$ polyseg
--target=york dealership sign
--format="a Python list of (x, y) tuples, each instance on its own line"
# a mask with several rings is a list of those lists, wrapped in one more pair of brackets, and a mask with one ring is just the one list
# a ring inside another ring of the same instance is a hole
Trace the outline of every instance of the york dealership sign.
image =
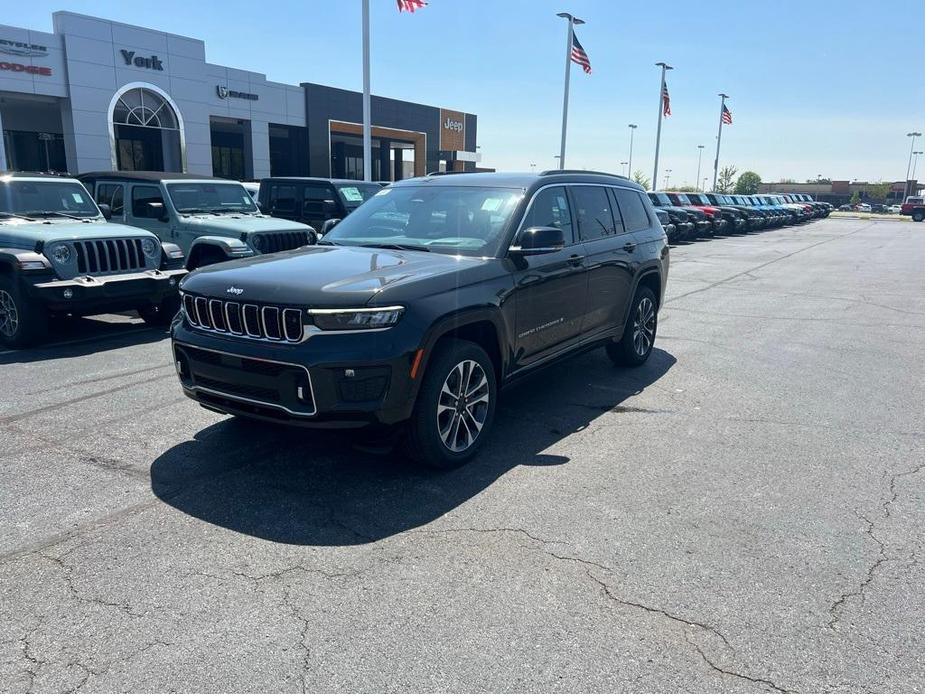
[(465, 151), (465, 113), (445, 109), (440, 109), (440, 128), (439, 149), (446, 151)]
[(135, 51), (131, 51), (124, 49), (119, 49), (126, 65), (133, 65), (136, 67), (150, 69), (160, 71), (164, 70), (163, 64), (156, 54), (148, 57), (136, 56)]
[(217, 94), (220, 99), (234, 98), (255, 101), (259, 100), (259, 95), (254, 93), (241, 92), (239, 91), (229, 89), (223, 85), (216, 85), (216, 90)]
[(24, 57), (43, 57), (48, 55), (48, 48), (43, 45), (27, 43), (0, 38), (0, 53)]

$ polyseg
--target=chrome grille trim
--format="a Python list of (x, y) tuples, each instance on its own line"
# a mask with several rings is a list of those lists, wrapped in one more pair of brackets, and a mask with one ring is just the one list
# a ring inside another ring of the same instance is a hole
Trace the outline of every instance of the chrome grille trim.
[[(210, 299), (183, 293), (182, 300), (184, 311), (190, 325), (201, 330), (250, 339), (281, 343), (299, 343), (305, 341), (311, 334), (311, 326), (305, 326), (303, 322), (303, 310), (271, 305), (243, 304), (233, 301), (227, 302), (221, 299)], [(287, 316), (291, 325), (287, 325)]]

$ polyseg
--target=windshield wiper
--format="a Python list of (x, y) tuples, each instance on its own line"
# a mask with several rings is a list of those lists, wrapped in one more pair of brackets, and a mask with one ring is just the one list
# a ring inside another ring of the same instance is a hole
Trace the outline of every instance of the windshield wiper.
[(317, 241), (316, 245), (335, 246), (339, 246), (343, 244), (338, 244), (333, 241), (324, 239), (322, 238)]
[(420, 245), (396, 243), (362, 243), (364, 244), (356, 244), (361, 247), (390, 249), (395, 250), (406, 250), (430, 252), (430, 248)]
[(58, 211), (29, 211), (27, 214), (35, 216), (58, 216), (76, 220), (80, 221), (88, 218), (70, 214)]
[(195, 208), (182, 208), (177, 211), (181, 214), (202, 214), (209, 213), (209, 209)]
[(4, 211), (0, 211), (0, 216), (17, 218), (22, 219), (29, 221), (36, 221), (35, 219), (24, 214), (17, 213)]

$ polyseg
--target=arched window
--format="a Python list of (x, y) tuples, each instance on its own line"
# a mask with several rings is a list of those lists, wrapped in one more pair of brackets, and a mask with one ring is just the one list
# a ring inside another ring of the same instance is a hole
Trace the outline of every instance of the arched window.
[(132, 171), (143, 170), (179, 172), (185, 170), (184, 144), (182, 120), (168, 95), (155, 86), (135, 83), (124, 87), (113, 98), (110, 109), (111, 130), (113, 143), (113, 164), (115, 169)]

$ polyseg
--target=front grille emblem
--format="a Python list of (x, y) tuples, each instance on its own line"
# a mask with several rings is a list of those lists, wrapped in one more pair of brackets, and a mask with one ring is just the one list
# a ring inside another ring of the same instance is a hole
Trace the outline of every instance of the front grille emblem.
[(231, 294), (237, 296), (241, 295), (245, 291), (241, 288), (238, 288), (234, 286), (231, 286), (226, 289), (226, 293)]

